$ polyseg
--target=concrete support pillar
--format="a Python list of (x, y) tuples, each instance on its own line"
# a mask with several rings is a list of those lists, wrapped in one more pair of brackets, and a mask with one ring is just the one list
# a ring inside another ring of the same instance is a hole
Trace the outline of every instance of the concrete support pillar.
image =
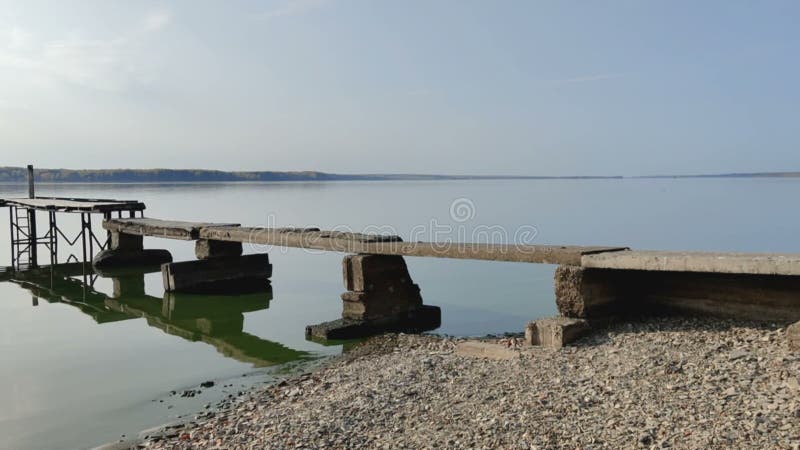
[(110, 232), (111, 238), (110, 250), (131, 251), (143, 250), (143, 236), (128, 234), (112, 231)]
[(343, 260), (343, 273), (346, 292), (341, 295), (343, 302), (343, 310), (342, 317), (352, 319), (375, 320), (394, 317), (399, 314), (418, 309), (422, 306), (422, 299), (418, 285), (413, 284), (403, 257), (390, 255), (347, 255)]
[(100, 252), (94, 256), (92, 262), (93, 266), (99, 269), (110, 269), (139, 266), (152, 266), (161, 264), (172, 261), (172, 256), (167, 250), (161, 249), (144, 249), (143, 244), (143, 236), (111, 231), (109, 248)]
[(343, 310), (341, 319), (307, 327), (306, 333), (309, 338), (323, 340), (356, 338), (389, 331), (422, 331), (437, 328), (441, 321), (440, 308), (433, 306), (423, 305), (419, 287), (412, 281), (405, 262), (401, 256), (389, 255), (359, 255), (346, 255), (343, 261), (343, 275), (346, 292), (342, 294)]
[(230, 257), (241, 256), (243, 252), (243, 247), (241, 242), (220, 241), (216, 240), (198, 239), (195, 244), (195, 252), (197, 259), (202, 260), (219, 257)]

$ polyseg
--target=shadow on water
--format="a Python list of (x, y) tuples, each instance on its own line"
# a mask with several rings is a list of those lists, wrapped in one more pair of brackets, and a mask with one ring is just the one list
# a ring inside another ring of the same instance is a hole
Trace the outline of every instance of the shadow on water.
[[(310, 353), (289, 348), (281, 344), (244, 332), (244, 313), (268, 309), (272, 296), (272, 288), (268, 283), (258, 292), (241, 295), (214, 295), (182, 294), (166, 292), (162, 298), (145, 294), (145, 274), (158, 271), (159, 267), (150, 267), (111, 272), (96, 272), (87, 277), (82, 264), (63, 264), (26, 271), (3, 273), (0, 280), (8, 280), (23, 287), (32, 293), (34, 302), (42, 299), (51, 303), (59, 302), (74, 306), (100, 324), (144, 317), (148, 325), (169, 334), (189, 341), (206, 343), (225, 356), (258, 367), (265, 367), (313, 357)], [(97, 276), (110, 279), (113, 286), (112, 296), (96, 291), (93, 286)]]

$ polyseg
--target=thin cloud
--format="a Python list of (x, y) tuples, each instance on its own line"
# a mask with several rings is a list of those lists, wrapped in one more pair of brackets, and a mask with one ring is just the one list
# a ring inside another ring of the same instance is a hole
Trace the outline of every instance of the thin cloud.
[(121, 36), (110, 39), (87, 39), (74, 36), (69, 38), (38, 42), (33, 34), (25, 33), (26, 45), (21, 49), (18, 42), (10, 41), (4, 45), (0, 44), (0, 66), (13, 70), (21, 79), (30, 76), (44, 77), (68, 83), (105, 91), (120, 91), (132, 85), (149, 83), (152, 79), (151, 71), (146, 63), (137, 54), (137, 36)]
[(282, 5), (276, 8), (266, 11), (261, 12), (256, 14), (255, 18), (259, 20), (270, 20), (281, 17), (298, 16), (303, 15), (323, 7), (328, 3), (328, 0), (288, 0)]
[(32, 35), (24, 30), (17, 27), (13, 27), (7, 32), (8, 38), (7, 40), (9, 49), (17, 51), (24, 51), (30, 49), (32, 42)]
[(171, 15), (167, 10), (162, 10), (153, 12), (146, 16), (144, 22), (144, 29), (147, 31), (157, 31), (165, 27), (170, 23), (171, 19)]

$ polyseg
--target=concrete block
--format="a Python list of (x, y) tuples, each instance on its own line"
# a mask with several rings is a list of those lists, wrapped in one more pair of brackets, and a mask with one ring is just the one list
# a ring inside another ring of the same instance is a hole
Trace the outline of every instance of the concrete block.
[(791, 351), (795, 351), (800, 352), (800, 322), (797, 322), (789, 326), (788, 326), (786, 330), (789, 348)]
[(391, 292), (401, 291), (406, 287), (413, 284), (403, 257), (392, 255), (358, 255), (346, 255), (343, 260), (343, 270), (345, 289), (360, 292), (383, 291)]
[(172, 292), (203, 293), (237, 293), (254, 292), (268, 289), (269, 285), (268, 280), (272, 273), (272, 266), (269, 262), (268, 254), (255, 254), (235, 257), (220, 257), (203, 260), (172, 263), (162, 265), (162, 274), (165, 291)]
[(110, 248), (111, 250), (130, 251), (143, 250), (143, 236), (123, 233), (119, 232), (115, 232), (111, 231), (111, 241)]
[(145, 249), (143, 250), (105, 250), (100, 252), (94, 256), (92, 262), (93, 266), (99, 269), (109, 269), (129, 267), (140, 267), (158, 265), (172, 261), (172, 256), (167, 250), (159, 249)]
[(342, 318), (358, 320), (377, 320), (389, 318), (406, 312), (415, 310), (422, 306), (422, 300), (419, 287), (412, 281), (403, 257), (391, 255), (346, 255), (343, 260), (343, 275), (346, 292), (342, 294), (343, 306)]
[(218, 257), (233, 256), (241, 256), (243, 252), (243, 247), (241, 242), (222, 241), (203, 239), (198, 239), (195, 244), (195, 252), (197, 259), (202, 260)]
[(559, 349), (585, 335), (591, 330), (587, 320), (563, 317), (554, 317), (541, 319), (531, 322), (526, 326), (525, 335), (526, 342), (530, 345), (537, 345), (553, 349)]
[(417, 309), (422, 306), (422, 299), (418, 287), (413, 285), (414, 289), (408, 288), (403, 294), (390, 294), (386, 293), (382, 294), (363, 292), (355, 292), (349, 291), (342, 294), (341, 297), (343, 301), (343, 310), (342, 317), (353, 319), (378, 319), (403, 313), (408, 311)]
[(439, 307), (428, 305), (424, 305), (415, 310), (379, 320), (361, 320), (344, 318), (315, 325), (306, 326), (306, 338), (310, 340), (324, 342), (328, 340), (336, 340), (355, 339), (388, 332), (416, 333), (435, 329), (441, 325), (441, 311)]

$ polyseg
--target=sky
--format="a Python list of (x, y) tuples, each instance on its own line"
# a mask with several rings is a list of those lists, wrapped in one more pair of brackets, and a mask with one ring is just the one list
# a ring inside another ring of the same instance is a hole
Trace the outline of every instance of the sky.
[(64, 168), (199, 168), (227, 170), (314, 170), (342, 173), (413, 173), (551, 175), (645, 175), (800, 170), (800, 2), (792, 1), (458, 1), (298, 0), (246, 1), (0, 1), (0, 165)]

